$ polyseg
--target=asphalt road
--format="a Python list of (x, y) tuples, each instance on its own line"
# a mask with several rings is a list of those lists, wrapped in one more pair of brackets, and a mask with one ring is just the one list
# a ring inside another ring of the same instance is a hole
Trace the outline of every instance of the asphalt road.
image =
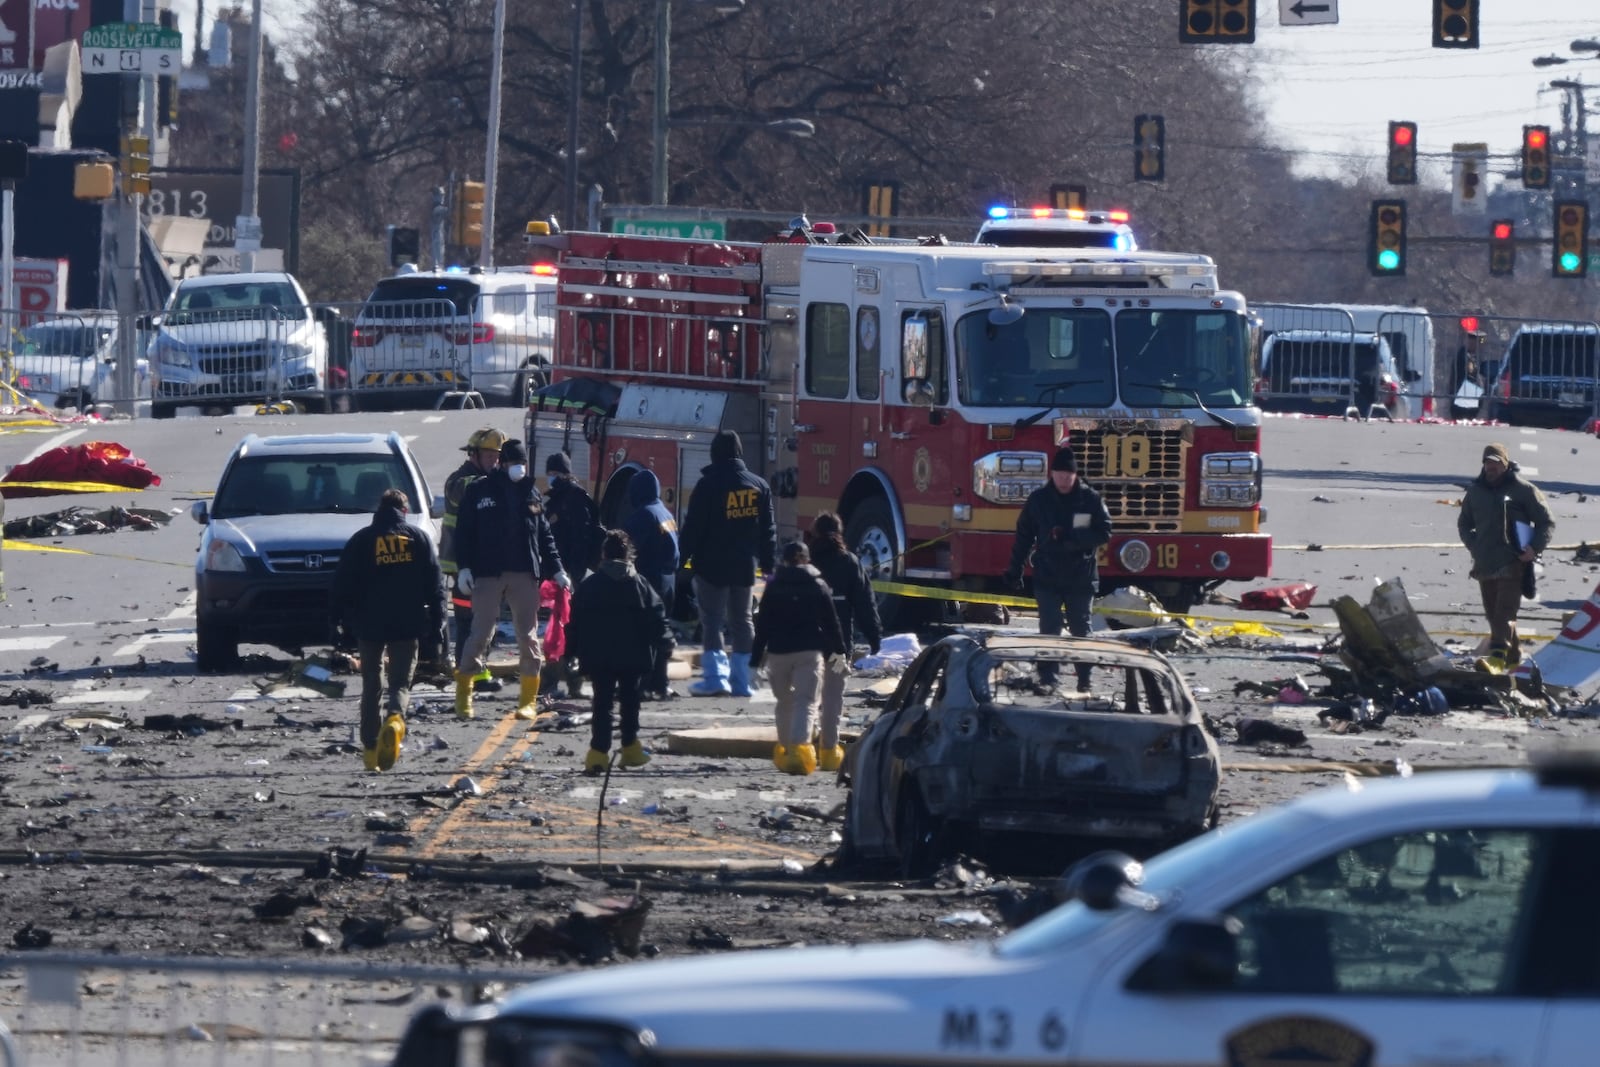
[[(41, 711), (0, 705), (0, 731), (25, 742), (51, 736), (63, 765), (100, 776), (209, 781), (214, 804), (252, 809), (247, 825), (218, 827), (215, 844), (300, 849), (345, 839), (338, 831), (360, 811), (470, 777), (486, 792), (484, 800), (443, 810), (425, 826), (412, 825), (409, 852), (423, 858), (477, 854), (525, 836), (530, 816), (541, 817), (546, 856), (592, 860), (598, 787), (574, 775), (587, 739), (583, 727), (532, 732), (506, 717), (512, 700), (485, 700), (478, 721), (460, 725), (444, 706), (443, 695), (421, 691), (406, 756), (396, 773), (378, 778), (358, 773), (358, 756), (332, 750), (348, 738), (358, 678), (343, 700), (284, 686), (262, 695), (290, 666), (285, 654), (262, 646), (237, 675), (197, 676), (193, 668), (192, 564), (199, 529), (186, 513), (193, 501), (207, 499), (230, 449), (246, 432), (301, 433), (325, 429), (396, 430), (406, 437), (438, 492), (469, 431), (486, 422), (519, 433), (514, 412), (495, 411), (317, 416), (248, 416), (132, 422), (0, 435), (0, 465), (13, 464), (53, 446), (99, 439), (118, 440), (161, 475), (162, 485), (137, 493), (10, 500), (8, 518), (81, 506), (134, 505), (173, 513), (171, 525), (153, 532), (53, 538), (36, 545), (70, 551), (7, 550), (4, 558), (8, 598), (0, 607), (0, 690), (31, 685), (52, 693), (47, 719), (101, 712), (140, 723), (149, 714), (197, 715), (244, 726), (201, 741), (165, 742), (147, 730), (87, 731), (67, 744), (55, 733), (19, 732), (18, 722)], [(1430, 631), (1445, 647), (1470, 648), (1483, 628), (1465, 554), (1456, 544), (1454, 502), (1486, 443), (1500, 439), (1550, 498), (1560, 546), (1588, 539), (1596, 505), (1587, 498), (1598, 441), (1578, 434), (1468, 425), (1355, 423), (1325, 419), (1273, 418), (1264, 432), (1268, 526), (1275, 538), (1273, 582), (1307, 581), (1319, 588), (1309, 619), (1294, 620), (1208, 605), (1201, 625), (1248, 617), (1309, 641), (1336, 629), (1328, 602), (1344, 594), (1365, 602), (1376, 580), (1400, 578)], [(774, 834), (752, 826), (751, 815), (786, 803), (830, 811), (843, 795), (829, 780), (784, 778), (762, 763), (664, 756), (648, 769), (614, 782), (605, 800), (621, 826), (642, 806), (693, 811), (684, 823), (642, 819), (636, 833), (607, 834), (611, 856), (766, 859), (811, 856), (827, 847), (826, 834)], [(1261, 713), (1253, 698), (1234, 698), (1234, 682), (1295, 673), (1262, 650), (1218, 648), (1182, 656), (1183, 669), (1214, 716)], [(1557, 550), (1547, 557), (1540, 604), (1528, 606), (1523, 630), (1549, 635), (1594, 586), (1596, 567)], [(693, 727), (767, 724), (770, 703), (685, 699), (645, 708), (647, 738)], [(1502, 733), (1525, 734), (1527, 722), (1485, 723), (1482, 712), (1461, 712), (1418, 728), (1452, 741), (1446, 759), (1504, 759)], [(1372, 756), (1358, 738), (1314, 739), (1309, 749), (1325, 759)], [(152, 761), (182, 750), (182, 759), (132, 777), (123, 762), (135, 747)], [(1305, 784), (1293, 775), (1286, 786), (1230, 798), (1246, 810)], [(285, 789), (283, 761), (296, 760), (297, 783)], [(1285, 706), (1274, 713), (1291, 719), (1311, 713)]]
[[(843, 789), (828, 776), (784, 777), (767, 760), (670, 752), (669, 734), (700, 727), (770, 727), (771, 699), (686, 699), (645, 706), (644, 738), (658, 753), (649, 767), (599, 783), (578, 773), (588, 736), (577, 703), (534, 728), (511, 717), (512, 699), (481, 699), (478, 719), (457, 723), (444, 693), (420, 688), (401, 765), (384, 776), (363, 773), (351, 742), (358, 678), (343, 699), (283, 685), (291, 661), (281, 652), (256, 646), (237, 674), (194, 673), (192, 567), (199, 532), (186, 510), (209, 495), (229, 451), (244, 433), (394, 428), (409, 440), (437, 492), (469, 432), (486, 422), (519, 434), (519, 417), (505, 411), (375, 415), (228, 417), (0, 433), (0, 467), (61, 444), (117, 440), (159, 473), (163, 484), (143, 492), (8, 501), (7, 517), (117, 504), (170, 511), (173, 522), (155, 531), (47, 538), (4, 550), (7, 600), (0, 604), (0, 702), (0, 866), (0, 938), (17, 939), (31, 922), (55, 931), (54, 949), (151, 955), (318, 959), (314, 929), (350, 943), (376, 915), (389, 925), (388, 940), (354, 958), (400, 964), (484, 961), (484, 952), (437, 930), (503, 929), (515, 936), (639, 877), (655, 902), (646, 934), (666, 954), (744, 945), (983, 935), (942, 920), (994, 908), (991, 898), (879, 882), (824, 888), (802, 872), (833, 847)], [(1314, 690), (1323, 680), (1307, 655), (1337, 630), (1328, 602), (1345, 594), (1365, 603), (1376, 580), (1399, 578), (1435, 640), (1459, 652), (1473, 647), (1483, 626), (1454, 527), (1459, 486), (1476, 472), (1483, 444), (1499, 439), (1550, 496), (1561, 546), (1592, 537), (1591, 471), (1600, 442), (1576, 434), (1488, 427), (1270, 419), (1265, 430), (1267, 523), (1275, 538), (1274, 582), (1311, 581), (1319, 590), (1304, 620), (1208, 604), (1197, 620), (1202, 631), (1238, 619), (1271, 625), (1282, 637), (1209, 642), (1173, 655), (1210, 716), (1222, 725), (1223, 819), (1234, 819), (1309, 789), (1348, 787), (1349, 775), (1519, 762), (1529, 744), (1592, 736), (1595, 720), (1460, 709), (1436, 718), (1391, 718), (1380, 731), (1338, 734), (1317, 719), (1318, 703), (1284, 704), (1235, 687), (1302, 674)], [(418, 987), (387, 1000), (367, 982), (329, 1007), (331, 1023), (296, 1018), (296, 1030), (352, 1040), (397, 1034)], [(1549, 635), (1594, 586), (1597, 570), (1561, 548), (1548, 554), (1541, 601), (1524, 612), (1524, 629)], [(1243, 717), (1264, 718), (1306, 733), (1304, 744), (1237, 744), (1229, 727)], [(365, 878), (300, 878), (331, 848), (367, 851)], [(14, 973), (0, 979), (0, 1016), (41, 1026)], [(204, 730), (142, 729), (149, 715), (199, 716)], [(275, 890), (293, 900), (292, 917), (266, 919), (259, 910)], [(153, 1014), (156, 1029), (215, 1017), (186, 1009)], [(855, 728), (874, 714), (857, 692), (846, 708)], [(273, 1001), (275, 984), (256, 982), (248, 996)], [(402, 921), (422, 923), (422, 937), (401, 939)], [(109, 983), (97, 977), (79, 983), (90, 995)], [(14, 703), (31, 690), (49, 702)], [(760, 884), (727, 881), (737, 870)]]

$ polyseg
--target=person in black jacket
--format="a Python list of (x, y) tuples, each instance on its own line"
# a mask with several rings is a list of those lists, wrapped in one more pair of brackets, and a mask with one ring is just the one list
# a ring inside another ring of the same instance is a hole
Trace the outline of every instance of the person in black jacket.
[[(843, 537), (843, 523), (836, 513), (825, 511), (816, 515), (811, 530), (811, 560), (832, 592), (833, 603), (847, 650), (852, 645), (857, 627), (864, 633), (873, 654), (880, 652), (882, 634), (876, 601), (866, 569), (856, 556), (847, 550)], [(842, 763), (844, 751), (840, 743), (840, 726), (847, 669), (830, 669), (825, 672), (822, 684), (819, 736), (817, 746), (819, 769), (836, 772)], [(840, 661), (839, 666), (847, 668), (847, 658)]]
[[(1064, 621), (1072, 636), (1083, 637), (1089, 633), (1093, 599), (1098, 585), (1097, 550), (1111, 539), (1111, 519), (1099, 494), (1079, 477), (1076, 457), (1069, 445), (1058, 449), (1051, 464), (1050, 483), (1030, 493), (1018, 518), (1012, 555), (1005, 579), (1013, 589), (1021, 590), (1024, 564), (1032, 552), (1034, 595), (1038, 607), (1040, 634), (1060, 635)], [(1078, 692), (1090, 691), (1091, 670), (1088, 664), (1076, 664)], [(1054, 663), (1040, 666), (1040, 682), (1052, 687), (1057, 680)]]
[(782, 566), (777, 569), (760, 599), (750, 663), (758, 667), (766, 657), (769, 677), (776, 701), (777, 744), (772, 757), (775, 764), (787, 773), (806, 776), (818, 768), (818, 757), (812, 739), (824, 666), (843, 674), (846, 649), (831, 591), (811, 563), (809, 551), (802, 541), (784, 545)]
[[(692, 567), (702, 629), (702, 679), (689, 687), (692, 694), (750, 696), (753, 589), (758, 565), (766, 573), (773, 572), (776, 552), (776, 523), (769, 484), (748, 469), (742, 459), (742, 445), (737, 432), (722, 429), (711, 442), (711, 461), (693, 490), (680, 539), (680, 549), (686, 562)], [(724, 650), (723, 630), (726, 625), (731, 655)]]
[[(622, 528), (635, 547), (635, 567), (662, 599), (670, 617), (676, 593), (676, 574), (679, 564), (677, 524), (670, 509), (660, 500), (660, 482), (651, 470), (638, 470), (628, 483), (627, 498), (632, 509), (625, 517)], [(677, 696), (667, 681), (670, 651), (657, 655), (653, 669), (642, 683), (644, 698), (665, 701)]]
[(568, 633), (569, 644), (593, 686), (591, 744), (584, 763), (584, 774), (595, 775), (606, 770), (612, 738), (612, 711), (614, 702), (620, 707), (621, 765), (638, 768), (651, 760), (638, 738), (641, 701), (641, 681), (662, 648), (670, 654), (672, 639), (663, 602), (647, 580), (633, 567), (633, 546), (626, 533), (613, 529), (604, 536), (601, 566), (578, 586), (573, 603)]
[(541, 579), (548, 579), (565, 588), (572, 588), (544, 511), (543, 501), (528, 473), (523, 442), (508, 439), (501, 448), (500, 465), (487, 476), (469, 485), (459, 508), (455, 540), (458, 590), (472, 597), (473, 625), (456, 675), (455, 708), (459, 718), (473, 717), (473, 678), (486, 668), (485, 656), (504, 601), (509, 603), (518, 641), (520, 687), (517, 717), (532, 718), (536, 713), (543, 659), (538, 627)]
[[(334, 579), (331, 608), (335, 624), (352, 632), (361, 664), (360, 733), (364, 766), (369, 770), (390, 770), (398, 759), (405, 732), (405, 718), (420, 639), (430, 631), (436, 635), (443, 626), (445, 609), (443, 574), (432, 540), (422, 529), (406, 521), (407, 499), (403, 491), (391, 487), (383, 492), (370, 525), (356, 532), (344, 545)], [(380, 726), (379, 705), (387, 687), (386, 715)], [(386, 660), (388, 677), (385, 688), (384, 671)]]
[[(602, 542), (606, 532), (599, 520), (598, 509), (591, 495), (574, 477), (570, 458), (565, 451), (555, 451), (546, 460), (547, 489), (545, 495), (545, 514), (552, 530), (563, 565), (575, 587), (600, 563)], [(583, 676), (574, 659), (568, 655), (562, 662), (547, 665), (545, 672), (552, 687), (564, 682), (569, 696), (576, 699), (582, 696)]]

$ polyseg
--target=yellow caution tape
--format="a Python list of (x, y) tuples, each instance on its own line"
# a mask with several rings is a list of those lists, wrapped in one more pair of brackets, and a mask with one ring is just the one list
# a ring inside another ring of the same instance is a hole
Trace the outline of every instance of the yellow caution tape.
[(94, 554), (85, 550), (38, 544), (30, 542), (5, 539), (0, 545), (6, 551), (30, 551), (88, 555)]
[(999, 594), (988, 594), (970, 591), (951, 590), (910, 584), (875, 580), (871, 583), (875, 592), (912, 598), (941, 600), (954, 602), (991, 604), (1030, 608), (1035, 606), (1035, 601), (1030, 598)]
[(1280, 632), (1258, 622), (1243, 621), (1215, 627), (1209, 631), (1208, 636), (1221, 638), (1239, 636), (1270, 637), (1278, 637), (1283, 636)]
[(87, 482), (15, 482), (0, 482), (0, 488), (19, 488), (42, 489), (58, 493), (142, 492), (142, 489), (121, 485)]

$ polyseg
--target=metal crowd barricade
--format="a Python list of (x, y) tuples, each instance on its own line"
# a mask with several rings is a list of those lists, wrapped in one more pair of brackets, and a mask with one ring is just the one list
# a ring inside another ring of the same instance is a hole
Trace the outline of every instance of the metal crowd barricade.
[(473, 316), (447, 299), (367, 301), (348, 308), (352, 323), (349, 358), (349, 383), (353, 408), (372, 411), (381, 407), (437, 408), (448, 395), (472, 392), (471, 346), (473, 338)]
[(6, 385), (8, 404), (19, 404), (26, 400), (48, 409), (83, 412), (114, 409), (131, 412), (133, 403), (150, 401), (148, 362), (140, 359), (129, 389), (122, 386), (117, 370), (119, 319), (115, 312), (94, 310), (44, 313), (3, 308), (0, 313), (4, 342), (0, 347), (0, 378)]
[[(1457, 316), (1439, 316), (1450, 321), (1441, 325), (1448, 376), (1444, 379), (1452, 416), (1521, 425), (1582, 430), (1592, 428), (1600, 417), (1600, 325), (1591, 320), (1532, 319), (1471, 313)], [(1470, 318), (1483, 337), (1469, 345), (1463, 318)]]
[(154, 416), (169, 416), (184, 408), (198, 408), (202, 413), (253, 405), (258, 406), (290, 401), (313, 412), (329, 410), (327, 383), (329, 355), (326, 326), (314, 316), (312, 307), (217, 303), (205, 290), (198, 290), (189, 307), (164, 313), (150, 348)]
[[(340, 962), (17, 953), (0, 957), (0, 1067), (64, 1067), (81, 1064), (148, 1067), (210, 1063), (228, 1067), (297, 1067), (326, 1064), (379, 1064), (389, 1062), (412, 1014), (439, 996), (470, 1004), (490, 999), (544, 975), (507, 968), (493, 970)], [(3, 1041), (4, 1026), (11, 1027), (10, 1042)]]
[(1253, 304), (1250, 309), (1262, 319), (1262, 337), (1258, 355), (1255, 402), (1264, 411), (1367, 417), (1374, 413), (1377, 397), (1358, 364), (1358, 336), (1351, 313), (1337, 307), (1283, 304)]

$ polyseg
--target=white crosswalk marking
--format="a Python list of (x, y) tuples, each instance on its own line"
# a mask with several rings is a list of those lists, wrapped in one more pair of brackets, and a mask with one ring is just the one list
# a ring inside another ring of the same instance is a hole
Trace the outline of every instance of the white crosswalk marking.
[(195, 637), (192, 630), (180, 630), (141, 635), (133, 641), (114, 650), (111, 654), (116, 657), (130, 657), (143, 654), (150, 646), (170, 644), (192, 643)]
[(38, 635), (31, 636), (0, 638), (0, 652), (34, 652), (47, 650), (65, 638), (60, 635)]

